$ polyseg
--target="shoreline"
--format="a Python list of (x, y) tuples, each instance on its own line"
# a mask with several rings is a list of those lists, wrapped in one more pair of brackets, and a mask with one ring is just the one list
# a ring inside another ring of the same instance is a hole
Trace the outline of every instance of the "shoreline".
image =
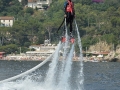
[[(120, 59), (115, 57), (113, 58), (108, 58), (110, 59), (106, 58), (92, 58), (92, 57), (88, 59), (87, 60), (84, 56), (82, 61), (85, 62), (120, 62)], [(8, 58), (4, 57), (0, 59), (0, 60), (5, 61), (43, 61), (48, 57), (44, 58), (36, 57), (24, 58), (20, 59), (22, 58), (17, 59), (19, 58)], [(81, 60), (77, 57), (73, 57), (73, 60), (71, 61), (76, 61), (77, 62)], [(62, 61), (63, 59), (61, 56), (59, 61)], [(50, 59), (49, 61), (51, 61)]]
[[(86, 62), (120, 62), (120, 54), (113, 51), (114, 52), (111, 52), (106, 56), (100, 54), (97, 56), (93, 55), (91, 56), (87, 56), (82, 58), (83, 60), (81, 61)], [(11, 61), (11, 60), (18, 61), (43, 61), (50, 55), (45, 54), (44, 56), (42, 55), (34, 55), (20, 54), (14, 54), (12, 55), (8, 55), (4, 56), (1, 58), (0, 59), (0, 60), (4, 60)], [(73, 57), (73, 61), (80, 61), (80, 57), (79, 57), (75, 55)], [(64, 59), (62, 58), (64, 57), (60, 56), (60, 61)], [(51, 61), (50, 59), (49, 61)]]

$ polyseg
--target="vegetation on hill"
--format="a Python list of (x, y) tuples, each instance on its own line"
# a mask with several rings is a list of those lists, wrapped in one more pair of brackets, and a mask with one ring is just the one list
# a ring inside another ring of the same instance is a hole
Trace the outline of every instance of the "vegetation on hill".
[[(22, 6), (26, 4), (26, 0), (23, 0), (22, 3), (19, 3), (18, 0), (0, 0), (0, 16), (13, 16), (15, 17), (15, 21), (13, 27), (0, 27), (0, 51), (4, 51), (8, 53), (13, 53), (18, 52), (19, 52), (19, 47), (23, 47), (22, 52), (25, 52), (30, 45), (33, 44), (39, 44), (43, 43), (45, 39), (47, 39), (51, 38), (51, 42), (54, 43), (58, 42), (60, 36), (62, 32), (62, 27), (57, 35), (56, 31), (57, 29), (61, 23), (64, 17), (63, 6), (65, 0), (53, 0), (53, 2), (48, 9), (44, 11), (36, 9), (34, 10), (31, 8), (26, 8)], [(81, 35), (82, 41), (83, 51), (87, 47), (94, 44), (99, 42), (100, 41), (105, 41), (109, 44), (114, 44), (115, 49), (120, 43), (120, 0), (104, 0), (104, 2), (100, 3), (96, 2), (92, 2), (92, 0), (72, 0), (74, 1), (76, 14), (75, 18), (79, 27), (79, 31)], [(77, 32), (73, 31), (74, 35)], [(8, 49), (12, 48), (11, 52)]]

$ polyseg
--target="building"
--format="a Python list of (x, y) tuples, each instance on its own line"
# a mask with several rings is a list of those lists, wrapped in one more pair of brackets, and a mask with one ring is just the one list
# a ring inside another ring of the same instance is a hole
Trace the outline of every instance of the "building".
[(18, 0), (20, 2), (23, 0)]
[(37, 6), (37, 0), (28, 0), (28, 5), (26, 6), (33, 8), (34, 10)]
[(5, 52), (0, 52), (0, 59), (1, 59), (5, 56)]
[(13, 26), (13, 21), (14, 23), (15, 19), (14, 17), (7, 16), (4, 16), (0, 17), (0, 26), (11, 27)]
[(51, 45), (51, 43), (49, 46), (49, 43), (46, 47), (43, 43), (43, 45), (32, 45), (29, 47), (30, 49), (34, 48), (36, 50), (34, 51), (27, 51), (26, 54), (28, 56), (34, 56), (47, 57), (51, 55), (53, 53), (54, 53), (55, 50), (57, 46), (53, 45), (55, 44)]
[[(54, 44), (47, 43), (50, 41), (48, 40), (45, 40), (44, 44), (36, 45), (32, 45), (28, 48), (33, 49), (35, 49), (35, 51), (27, 51), (26, 54), (28, 56), (34, 56), (47, 57), (51, 55), (53, 53), (54, 53), (55, 50), (57, 46)], [(47, 42), (45, 41), (49, 41)]]
[(38, 9), (43, 9), (49, 7), (52, 2), (52, 0), (28, 0), (28, 5), (26, 6), (33, 8), (34, 10), (37, 6)]

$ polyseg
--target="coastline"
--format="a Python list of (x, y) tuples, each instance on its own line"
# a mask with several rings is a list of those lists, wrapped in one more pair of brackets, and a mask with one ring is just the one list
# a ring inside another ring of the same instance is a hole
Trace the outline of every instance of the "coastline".
[[(0, 59), (0, 60), (11, 61), (44, 61), (47, 57), (31, 56), (32, 57), (28, 56), (20, 57), (22, 56), (18, 57), (20, 56), (16, 56), (12, 57), (11, 58), (9, 57), (4, 57)], [(120, 62), (120, 54), (119, 56), (110, 58), (109, 56), (109, 58), (103, 57), (105, 58), (101, 58), (95, 57), (96, 58), (90, 57), (85, 58), (87, 57), (85, 57), (84, 56), (82, 61), (85, 62)], [(80, 61), (80, 58), (78, 57), (73, 57), (73, 61)], [(63, 56), (62, 58), (61, 56), (59, 61), (62, 61), (63, 60)], [(51, 61), (51, 60), (50, 59), (50, 61)]]
[[(4, 60), (11, 61), (11, 60), (18, 61), (44, 61), (50, 54), (49, 55), (45, 53), (44, 55), (39, 54), (41, 55), (36, 54), (32, 55), (31, 55), (23, 53), (19, 54), (10, 54), (5, 56), (1, 58), (0, 59), (0, 60)], [(81, 61), (86, 62), (120, 62), (120, 54), (115, 52), (116, 51), (112, 51), (107, 55), (97, 54), (97, 56), (96, 56), (93, 54), (92, 56), (88, 56), (82, 58), (84, 59)], [(78, 56), (74, 55), (73, 57), (73, 61), (80, 61), (80, 58)], [(60, 60), (59, 61), (63, 60), (63, 58), (64, 57), (60, 56)]]

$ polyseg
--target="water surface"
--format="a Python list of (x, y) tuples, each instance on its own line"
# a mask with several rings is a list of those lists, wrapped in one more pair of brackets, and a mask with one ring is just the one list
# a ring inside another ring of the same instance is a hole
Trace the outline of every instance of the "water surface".
[[(84, 65), (84, 85), (84, 89), (87, 90), (120, 90), (120, 63), (114, 62), (85, 62)], [(19, 74), (25, 71), (30, 69), (40, 63), (39, 61), (7, 61), (0, 61), (0, 80), (3, 80)], [(76, 84), (77, 75), (78, 77), (78, 72), (80, 68), (80, 64), (77, 62), (73, 62), (72, 67), (70, 79), (69, 81), (71, 90), (78, 90), (77, 86), (78, 84), (77, 82)], [(49, 65), (50, 61), (43, 66), (34, 72), (33, 71), (32, 76), (35, 80), (36, 81), (31, 83), (34, 83), (36, 85), (40, 82), (41, 82), (41, 77), (44, 82), (44, 78), (46, 75), (46, 73), (49, 67)], [(23, 89), (18, 89), (16, 88), (20, 86), (18, 85), (17, 84), (15, 89), (4, 89), (4, 87), (3, 85), (1, 90), (21, 90)], [(36, 90), (34, 89), (29, 89), (27, 88), (25, 89), (26, 86), (21, 86), (25, 88), (22, 90)], [(35, 89), (38, 90), (43, 90), (41, 89)], [(10, 87), (8, 86), (6, 85), (6, 87)], [(39, 79), (40, 77), (40, 80)]]

